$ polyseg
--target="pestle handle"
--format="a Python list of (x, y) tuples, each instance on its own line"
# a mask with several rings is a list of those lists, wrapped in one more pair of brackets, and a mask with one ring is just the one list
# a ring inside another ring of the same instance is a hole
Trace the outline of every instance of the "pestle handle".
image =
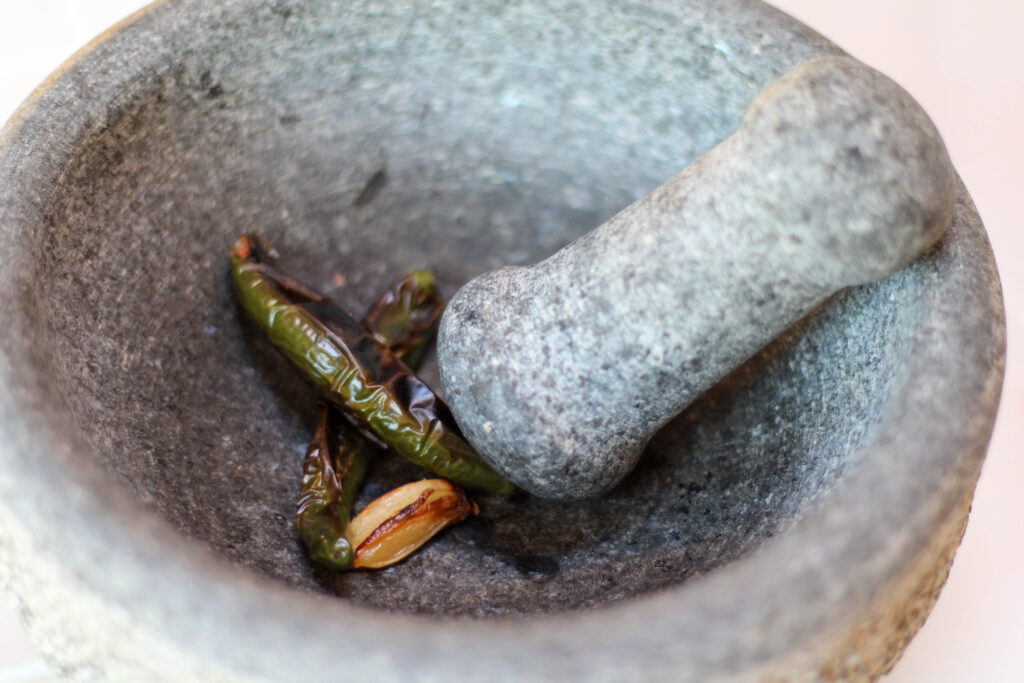
[(611, 487), (633, 468), (650, 436), (698, 396), (837, 290), (882, 278), (904, 266), (939, 239), (952, 217), (955, 174), (940, 136), (920, 106), (897, 83), (849, 57), (823, 57), (798, 66), (764, 88), (750, 106), (737, 132), (663, 185), (546, 260), (530, 268), (508, 267), (476, 278), (460, 290), (441, 319), (438, 350), (442, 378), (453, 413), (472, 445), (502, 474), (537, 496), (568, 499), (593, 496)]

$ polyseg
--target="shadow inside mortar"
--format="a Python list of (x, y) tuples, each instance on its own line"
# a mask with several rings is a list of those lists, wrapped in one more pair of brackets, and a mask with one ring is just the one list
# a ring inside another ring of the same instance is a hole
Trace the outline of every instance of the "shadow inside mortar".
[[(898, 357), (899, 335), (890, 334), (897, 315), (885, 282), (837, 294), (716, 385), (652, 438), (638, 466), (620, 485), (598, 499), (567, 503), (522, 496), (512, 499), (480, 498), (481, 515), (450, 529), (423, 550), (393, 568), (379, 572), (339, 574), (314, 570), (308, 576), (319, 588), (362, 604), (385, 609), (473, 616), (538, 613), (588, 608), (677, 584), (710, 571), (753, 550), (794, 523), (822, 495), (830, 489), (852, 463), (871, 426), (879, 420)], [(378, 459), (357, 507), (395, 486), (424, 475), (396, 457)], [(864, 326), (876, 326), (872, 335), (854, 334)], [(878, 315), (887, 304), (890, 313)]]

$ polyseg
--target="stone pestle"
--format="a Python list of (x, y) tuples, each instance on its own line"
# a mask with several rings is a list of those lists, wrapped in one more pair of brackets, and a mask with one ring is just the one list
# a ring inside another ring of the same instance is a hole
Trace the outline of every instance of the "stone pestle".
[(531, 267), (508, 267), (474, 278), (455, 295), (442, 319), (438, 343), (439, 364), (447, 399), (467, 438), (497, 470), (528, 491), (547, 498), (576, 499), (597, 495), (618, 483), (635, 465), (650, 437), (698, 396), (839, 289), (883, 278), (906, 265), (939, 239), (952, 218), (955, 175), (942, 140), (924, 111), (900, 86), (878, 72), (848, 57), (825, 57), (803, 63), (766, 86), (749, 106), (738, 131), (663, 185), (547, 259)]

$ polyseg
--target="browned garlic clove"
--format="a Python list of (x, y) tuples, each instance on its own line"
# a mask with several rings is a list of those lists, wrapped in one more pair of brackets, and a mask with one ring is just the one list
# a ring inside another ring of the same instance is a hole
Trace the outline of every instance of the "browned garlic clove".
[(468, 499), (461, 488), (444, 479), (430, 479), (410, 483), (389, 491), (372, 502), (349, 523), (348, 535), (355, 550), (354, 568), (382, 568), (401, 561), (445, 528), (479, 512), (476, 504)]

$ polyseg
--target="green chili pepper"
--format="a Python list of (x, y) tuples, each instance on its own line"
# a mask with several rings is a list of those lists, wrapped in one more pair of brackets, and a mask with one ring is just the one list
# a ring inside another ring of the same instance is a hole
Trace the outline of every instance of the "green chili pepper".
[[(328, 403), (323, 408), (316, 432), (308, 448), (303, 467), (302, 485), (296, 512), (297, 528), (312, 560), (331, 569), (348, 570), (354, 562), (355, 550), (347, 532), (354, 501), (365, 477), (371, 452), (368, 442)], [(364, 318), (363, 323), (374, 336), (410, 366), (416, 366), (428, 347), (444, 305), (431, 271), (412, 271), (383, 296)]]
[(298, 500), (296, 518), (299, 534), (308, 549), (311, 559), (320, 564), (334, 569), (343, 570), (350, 568), (356, 553), (346, 533), (353, 505), (368, 468), (370, 454), (366, 440), (348, 424), (333, 406), (325, 406), (315, 434), (309, 446), (304, 463), (301, 492)]
[(325, 392), (327, 399), (347, 412), (365, 429), (389, 445), (397, 453), (425, 469), (464, 486), (498, 494), (510, 494), (516, 489), (487, 465), (461, 435), (446, 405), (390, 351), (349, 315), (332, 303), (329, 298), (272, 268), (275, 253), (256, 236), (241, 236), (230, 252), (232, 279), (240, 304), (274, 344), (297, 368)]
[(445, 305), (432, 272), (428, 270), (410, 272), (390, 289), (363, 318), (363, 324), (379, 343), (389, 348), (410, 368), (414, 369), (418, 366), (436, 331), (436, 327)]

